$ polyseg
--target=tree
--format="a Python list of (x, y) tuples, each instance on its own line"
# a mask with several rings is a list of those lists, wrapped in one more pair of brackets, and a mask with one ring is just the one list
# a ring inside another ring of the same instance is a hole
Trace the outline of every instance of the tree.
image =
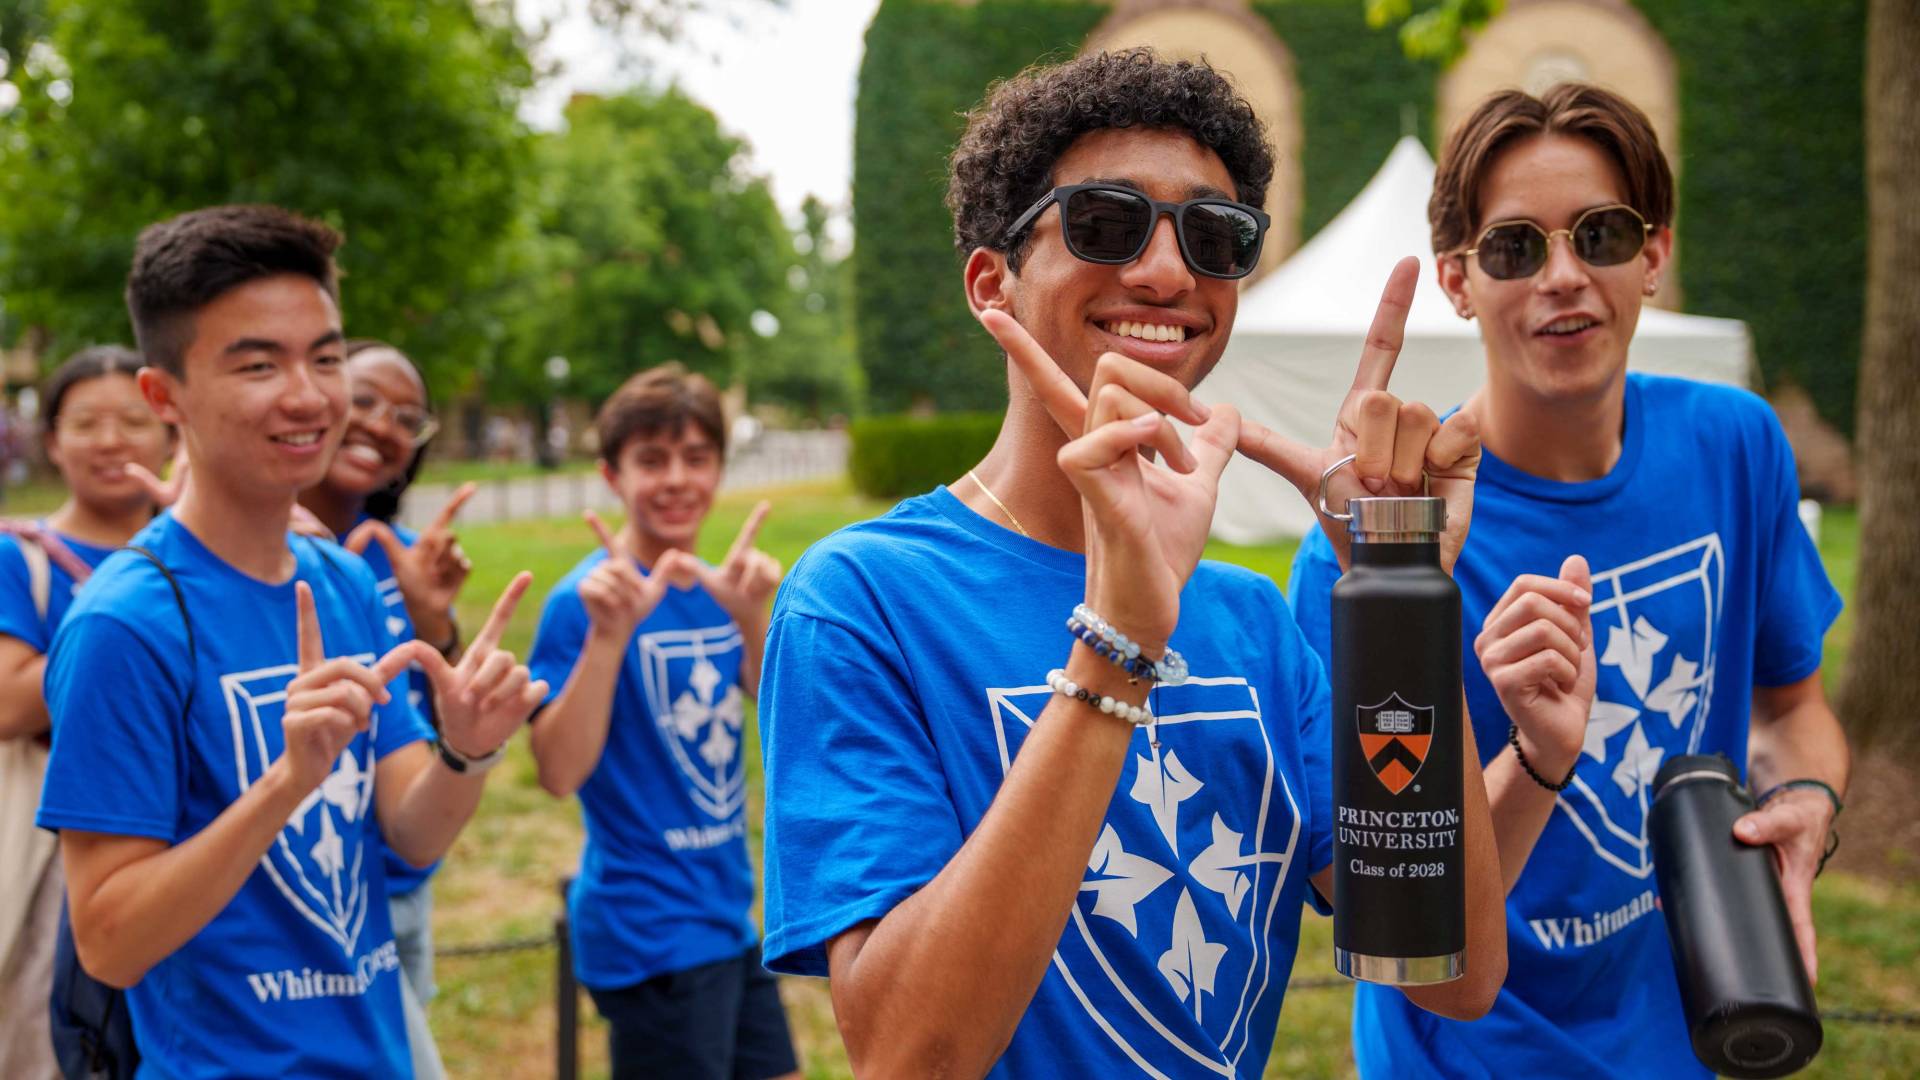
[(858, 412), (864, 392), (864, 378), (856, 359), (852, 326), (852, 303), (849, 260), (835, 255), (827, 231), (829, 208), (811, 195), (803, 202), (801, 223), (792, 240), (797, 255), (780, 296), (769, 305), (768, 314), (775, 318), (776, 331), (750, 349), (746, 367), (747, 387), (753, 401), (781, 404), (808, 418), (821, 419)]
[(1920, 746), (1920, 688), (1911, 671), (1920, 632), (1920, 551), (1920, 66), (1920, 5), (1913, 0), (1872, 0), (1868, 18), (1867, 74), (1868, 264), (1867, 308), (1858, 397), (1857, 444), (1860, 484), (1860, 524), (1852, 641), (1841, 699), (1842, 712), (1855, 739)]
[(1485, 25), (1504, 8), (1504, 0), (1441, 0), (1418, 13), (1412, 11), (1412, 0), (1364, 0), (1367, 23), (1377, 30), (1398, 22), (1398, 33), (1404, 54), (1410, 59), (1435, 61), (1444, 68), (1464, 54), (1469, 34)]
[(514, 111), (531, 78), (523, 40), (502, 0), (15, 0), (0, 7), (0, 42), (7, 64), (0, 111), (0, 288), (6, 308), (0, 336), (37, 335), (54, 353), (90, 340), (127, 340), (129, 332), (120, 296), (135, 236), (144, 225), (189, 208), (226, 202), (271, 201), (325, 220), (345, 231), (343, 304), (350, 333), (390, 337), (420, 356), (432, 373), (452, 374), (478, 340), (483, 318), (460, 300), (483, 285), (493, 249), (511, 221), (525, 137)]
[[(637, 90), (615, 97), (578, 96), (565, 110), (566, 130), (537, 140), (523, 221), (510, 254), (511, 282), (496, 302), (504, 331), (485, 389), (495, 401), (544, 401), (561, 392), (600, 401), (636, 370), (674, 360), (726, 383), (742, 362), (753, 316), (782, 291), (793, 256), (789, 237), (764, 179), (749, 171), (745, 144), (723, 131), (712, 113), (674, 88), (662, 92)], [(553, 379), (546, 362), (555, 355), (567, 359), (564, 379)]]

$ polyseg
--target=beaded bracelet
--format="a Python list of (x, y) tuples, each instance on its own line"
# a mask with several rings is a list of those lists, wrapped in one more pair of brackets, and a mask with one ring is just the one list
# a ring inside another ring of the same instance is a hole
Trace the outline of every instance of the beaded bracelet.
[[(1100, 654), (1121, 665), (1128, 660), (1143, 659), (1140, 647), (1096, 614), (1086, 604), (1080, 603), (1074, 609), (1071, 622), (1077, 621), (1097, 635), (1108, 651)], [(1170, 686), (1180, 685), (1188, 679), (1189, 669), (1184, 657), (1170, 647), (1159, 661), (1150, 661), (1155, 682)]]
[(1063, 669), (1055, 668), (1047, 674), (1047, 684), (1054, 693), (1088, 704), (1106, 714), (1115, 716), (1137, 727), (1153, 724), (1155, 718), (1149, 709), (1143, 706), (1135, 706), (1112, 697), (1095, 693), (1070, 680)]
[(1538, 773), (1527, 760), (1519, 740), (1517, 725), (1510, 724), (1508, 740), (1515, 752), (1518, 762), (1529, 776), (1542, 787), (1557, 794), (1565, 790), (1572, 783), (1578, 763), (1577, 756), (1574, 766), (1569, 768), (1565, 778), (1557, 784), (1548, 780)]
[(1137, 683), (1143, 678), (1151, 685), (1157, 678), (1153, 663), (1142, 656), (1128, 656), (1123, 649), (1116, 648), (1100, 637), (1096, 631), (1080, 622), (1077, 618), (1070, 618), (1067, 622), (1067, 629), (1098, 655), (1112, 662), (1128, 674), (1130, 683)]

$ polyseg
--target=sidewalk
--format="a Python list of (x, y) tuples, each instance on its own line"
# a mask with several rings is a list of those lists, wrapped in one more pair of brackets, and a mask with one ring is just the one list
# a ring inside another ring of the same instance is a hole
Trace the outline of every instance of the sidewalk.
[[(487, 524), (520, 520), (578, 516), (584, 509), (617, 510), (617, 500), (595, 470), (581, 470), (479, 483), (479, 490), (458, 516), (461, 524)], [(731, 453), (721, 490), (748, 489), (831, 478), (845, 472), (849, 441), (844, 431), (768, 431)], [(456, 485), (431, 484), (414, 486), (406, 496), (399, 522), (416, 530), (427, 526), (451, 496)]]

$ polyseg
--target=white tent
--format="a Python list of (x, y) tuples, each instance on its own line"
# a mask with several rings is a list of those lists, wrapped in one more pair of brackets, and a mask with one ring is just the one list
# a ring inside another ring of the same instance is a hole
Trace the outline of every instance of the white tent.
[[(1435, 280), (1426, 211), (1436, 166), (1417, 139), (1405, 137), (1356, 199), (1286, 262), (1241, 296), (1234, 332), (1220, 364), (1199, 390), (1203, 400), (1233, 403), (1247, 416), (1308, 445), (1325, 445), (1351, 382), (1363, 340), (1392, 265), (1408, 254), (1420, 255), (1420, 278), (1391, 388), (1402, 399), (1423, 401), (1442, 411), (1468, 398), (1484, 379), (1484, 356), (1475, 324), (1458, 318)], [(1644, 307), (1630, 351), (1631, 369), (1747, 386), (1752, 347), (1745, 323)], [(1288, 482), (1250, 460), (1236, 458), (1224, 474), (1211, 534), (1229, 542), (1252, 543), (1304, 534), (1314, 517)]]

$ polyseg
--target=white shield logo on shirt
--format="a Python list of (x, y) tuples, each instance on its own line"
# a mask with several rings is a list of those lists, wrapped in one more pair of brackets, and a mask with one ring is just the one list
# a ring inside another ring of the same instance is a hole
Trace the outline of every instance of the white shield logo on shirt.
[(1668, 755), (1698, 753), (1712, 697), (1725, 577), (1725, 556), (1717, 532), (1594, 575), (1592, 620), (1599, 663), (1598, 688), (1572, 784), (1556, 802), (1604, 861), (1634, 878), (1647, 879), (1654, 869), (1645, 830), (1654, 777)]
[[(1297, 917), (1276, 907), (1300, 840), (1300, 804), (1279, 770), (1256, 694), (1243, 678), (1197, 678), (1156, 692), (1158, 747), (1144, 730), (1136, 731), (1117, 795), (1092, 853), (1080, 895), (1052, 963), (1061, 978), (1098, 1027), (1148, 1076), (1233, 1075), (1256, 1032), (1248, 1022), (1265, 994), (1282, 991), (1285, 975), (1276, 973), (1269, 941), (1276, 919)], [(1042, 685), (987, 690), (1002, 773), (1053, 694)], [(1257, 775), (1257, 790), (1232, 795), (1205, 770), (1229, 760)]]
[(736, 681), (728, 681), (715, 661), (742, 650), (743, 640), (736, 625), (640, 634), (637, 647), (647, 702), (696, 805), (717, 820), (729, 820), (744, 804), (744, 761), (738, 749), (744, 718), (744, 698)]
[[(374, 762), (373, 746), (379, 718), (376, 712), (368, 736), (349, 745), (337, 761), (333, 772), (297, 807), (261, 861), (261, 867), (290, 904), (352, 956), (367, 913), (368, 887), (366, 830), (373, 805)], [(297, 673), (296, 664), (223, 675), (220, 682), (229, 713), (238, 783), (242, 792), (259, 779), (283, 750), (282, 721), (287, 685)], [(376, 659), (369, 653), (351, 658), (368, 665)]]

